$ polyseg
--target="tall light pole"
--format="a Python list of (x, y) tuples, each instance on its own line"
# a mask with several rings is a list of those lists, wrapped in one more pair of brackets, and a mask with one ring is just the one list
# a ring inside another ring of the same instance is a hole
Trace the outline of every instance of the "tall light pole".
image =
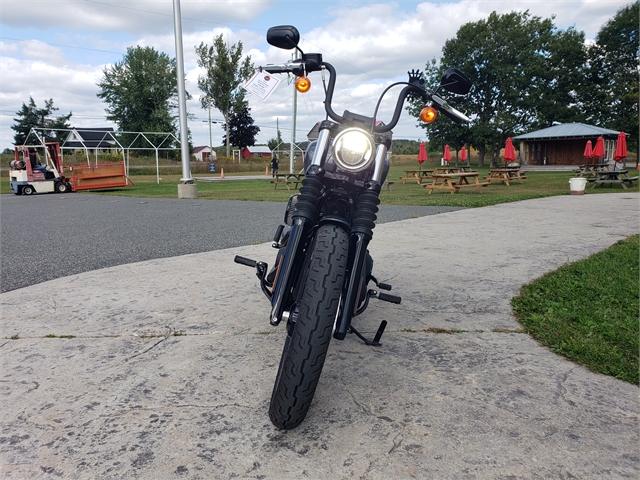
[(211, 104), (209, 103), (208, 113), (209, 115), (209, 137), (210, 143), (209, 141), (210, 151), (210, 155), (211, 157), (213, 153), (212, 144), (212, 134), (211, 115)]
[(183, 51), (180, 0), (173, 0), (174, 27), (177, 71), (177, 77), (180, 131), (182, 169), (183, 175), (178, 186), (178, 198), (197, 198), (197, 185), (195, 184), (190, 171), (190, 161), (188, 135), (186, 97)]

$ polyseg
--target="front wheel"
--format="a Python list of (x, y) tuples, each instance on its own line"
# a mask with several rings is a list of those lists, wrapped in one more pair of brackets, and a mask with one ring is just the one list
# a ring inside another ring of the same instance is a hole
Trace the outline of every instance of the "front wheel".
[(65, 193), (69, 191), (69, 186), (67, 183), (60, 181), (55, 183), (55, 191), (58, 193)]
[(308, 268), (301, 278), (302, 285), (297, 318), (290, 338), (286, 341), (271, 399), (269, 411), (270, 419), (276, 427), (287, 430), (297, 427), (304, 419), (311, 403), (320, 377), (331, 338), (341, 294), (349, 250), (349, 236), (341, 227), (329, 224), (320, 227), (317, 231), (314, 246), (309, 250)]

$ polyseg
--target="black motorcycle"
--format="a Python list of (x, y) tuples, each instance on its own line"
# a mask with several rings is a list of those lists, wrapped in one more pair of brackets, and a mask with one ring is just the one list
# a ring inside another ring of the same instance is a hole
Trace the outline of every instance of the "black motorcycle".
[[(398, 121), (406, 98), (421, 99), (425, 106), (420, 117), (425, 121), (433, 121), (439, 112), (458, 122), (469, 121), (466, 116), (452, 108), (439, 96), (425, 87), (421, 71), (411, 70), (408, 81), (395, 83), (384, 91), (371, 118), (347, 111), (339, 116), (331, 107), (336, 77), (334, 66), (322, 61), (322, 54), (302, 52), (299, 47), (299, 33), (294, 26), (279, 26), (268, 29), (267, 42), (277, 48), (298, 50), (300, 58), (284, 65), (269, 65), (263, 68), (268, 74), (287, 73), (297, 77), (296, 86), (302, 93), (310, 88), (307, 73), (321, 71), (324, 84), (326, 72), (330, 77), (325, 89), (325, 108), (328, 118), (320, 123), (317, 141), (311, 142), (305, 154), (305, 176), (298, 194), (289, 198), (283, 225), (278, 226), (272, 246), (278, 250), (274, 266), (270, 271), (266, 263), (236, 256), (235, 262), (255, 268), (262, 290), (272, 304), (270, 323), (274, 326), (286, 321), (287, 335), (270, 403), (269, 414), (273, 424), (280, 429), (293, 429), (303, 421), (311, 404), (321, 373), (331, 338), (343, 340), (347, 333), (353, 333), (369, 345), (378, 346), (387, 323), (383, 320), (374, 338), (369, 341), (352, 326), (352, 319), (365, 311), (371, 298), (398, 304), (402, 298), (377, 290), (391, 291), (391, 286), (378, 281), (372, 274), (373, 261), (367, 250), (375, 225), (381, 187), (385, 182), (389, 167), (387, 154), (391, 146), (391, 131)], [(399, 95), (392, 120), (386, 125), (375, 120), (381, 99), (389, 89), (398, 85), (405, 85)], [(460, 70), (448, 69), (441, 78), (441, 88), (456, 94), (467, 94), (472, 84)], [(378, 290), (367, 287), (371, 281)]]

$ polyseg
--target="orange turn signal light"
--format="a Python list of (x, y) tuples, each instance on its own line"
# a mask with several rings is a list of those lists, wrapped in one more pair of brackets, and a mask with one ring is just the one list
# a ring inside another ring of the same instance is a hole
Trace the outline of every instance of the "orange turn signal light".
[(296, 90), (301, 93), (305, 93), (309, 91), (311, 87), (311, 83), (308, 77), (304, 76), (296, 78)]
[(437, 113), (436, 109), (430, 106), (426, 106), (421, 110), (420, 115), (420, 119), (426, 123), (430, 123), (434, 121), (437, 117)]

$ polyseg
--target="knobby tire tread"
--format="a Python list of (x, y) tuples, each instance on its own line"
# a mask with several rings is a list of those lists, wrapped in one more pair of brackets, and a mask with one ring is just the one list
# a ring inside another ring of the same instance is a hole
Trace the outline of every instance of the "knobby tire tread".
[(297, 427), (305, 417), (313, 398), (321, 373), (330, 341), (341, 294), (349, 250), (349, 235), (339, 226), (329, 224), (320, 227), (317, 232), (306, 277), (301, 279), (303, 283), (298, 318), (291, 336), (285, 344), (273, 392), (269, 411), (270, 419), (276, 427), (287, 430)]

